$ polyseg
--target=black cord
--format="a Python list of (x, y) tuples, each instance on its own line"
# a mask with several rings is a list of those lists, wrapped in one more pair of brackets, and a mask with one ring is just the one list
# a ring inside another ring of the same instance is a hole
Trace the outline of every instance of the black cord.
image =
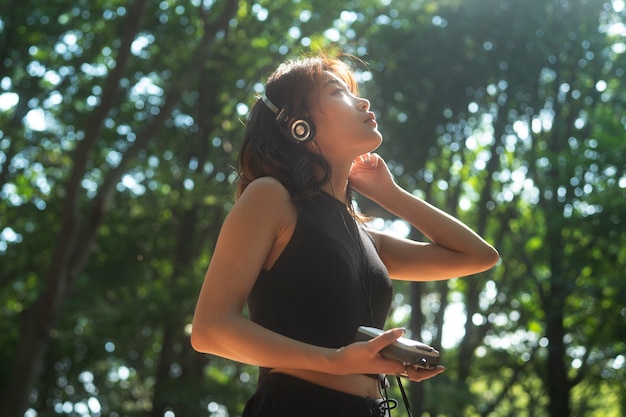
[(401, 381), (401, 377), (400, 376), (396, 376), (397, 382), (399, 386), (403, 399), (405, 406), (407, 411), (408, 417), (412, 416), (410, 408), (409, 401)]
[(360, 229), (355, 220), (351, 217), (350, 217), (354, 225), (357, 237), (354, 237), (348, 226), (345, 218), (335, 194), (331, 182), (331, 190), (341, 218), (345, 228), (351, 240), (358, 246), (359, 250), (362, 269), (364, 269), (366, 274), (366, 280), (362, 277), (360, 281), (361, 286), (365, 294), (370, 315), (372, 325), (376, 324), (373, 311), (372, 302), (372, 281), (370, 271), (370, 267), (367, 256), (360, 234)]
[[(364, 279), (361, 279), (361, 285), (365, 293), (367, 299), (372, 325), (375, 325), (371, 296), (372, 291), (371, 286), (372, 285), (370, 272), (370, 268), (366, 252), (360, 234), (360, 229), (354, 218), (350, 216), (356, 231), (358, 237), (354, 237), (348, 226), (342, 209), (336, 196), (331, 179), (329, 183), (333, 198), (344, 226), (351, 240), (359, 247), (362, 265), (364, 266), (367, 276), (367, 287)], [(378, 411), (385, 413), (397, 407), (397, 401), (394, 399), (389, 399), (386, 386), (381, 383), (382, 390), (384, 391), (383, 400), (377, 404)], [(409, 417), (412, 417), (410, 409), (409, 401), (399, 376), (396, 376), (407, 412)], [(317, 147), (326, 165), (326, 160), (323, 155), (321, 150), (318, 145)]]
[(381, 375), (379, 379), (379, 390), (383, 400), (377, 403), (375, 409), (371, 410), (378, 413), (374, 415), (388, 416), (392, 414), (389, 412), (397, 407), (398, 403), (395, 399), (390, 399), (387, 392), (388, 382), (385, 376)]
[[(338, 200), (332, 183), (332, 178), (329, 178), (329, 183), (333, 199), (343, 223), (344, 227), (352, 241), (358, 246), (360, 253), (362, 268), (365, 269), (367, 279), (361, 278), (360, 283), (365, 294), (370, 315), (372, 325), (376, 324), (373, 311), (372, 302), (372, 281), (370, 273), (370, 267), (360, 234), (360, 229), (355, 220), (351, 215), (350, 218), (354, 225), (357, 236), (355, 238), (349, 228)], [(321, 148), (314, 142), (324, 162), (324, 169), (328, 171), (327, 161), (322, 152)], [(347, 205), (343, 207), (347, 209)]]

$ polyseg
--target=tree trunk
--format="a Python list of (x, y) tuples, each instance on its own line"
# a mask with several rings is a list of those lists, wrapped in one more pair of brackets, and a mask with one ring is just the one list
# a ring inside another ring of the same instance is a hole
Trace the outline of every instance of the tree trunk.
[(44, 288), (32, 306), (22, 314), (20, 326), (21, 333), (12, 367), (10, 380), (1, 395), (0, 414), (4, 417), (22, 417), (28, 407), (29, 397), (33, 392), (44, 365), (44, 358), (50, 344), (53, 330), (61, 313), (63, 305), (75, 278), (82, 270), (95, 239), (96, 232), (102, 220), (106, 207), (107, 195), (95, 199), (89, 214), (83, 219), (79, 207), (82, 199), (81, 184), (92, 152), (98, 140), (102, 123), (113, 104), (118, 90), (117, 86), (130, 56), (130, 46), (140, 26), (141, 18), (148, 0), (135, 3), (135, 9), (129, 14), (129, 24), (123, 38), (116, 66), (107, 79), (100, 105), (91, 114), (85, 126), (85, 138), (78, 143), (73, 159), (74, 164), (65, 187), (66, 196), (60, 217), (61, 225), (48, 275), (44, 279)]
[[(410, 303), (413, 308), (410, 319), (409, 327), (414, 337), (418, 338), (425, 323), (424, 315), (421, 310), (421, 301), (424, 293), (423, 289), (424, 283), (413, 282), (409, 284), (410, 292)], [(425, 410), (425, 398), (424, 385), (417, 383), (410, 383), (409, 396), (412, 409), (412, 415), (421, 417)]]
[(570, 392), (570, 385), (564, 360), (566, 355), (566, 349), (563, 339), (565, 335), (563, 324), (562, 307), (562, 301), (559, 294), (552, 293), (552, 297), (556, 299), (552, 301), (551, 311), (546, 311), (547, 316), (546, 323), (546, 335), (549, 341), (548, 350), (546, 383), (550, 395), (549, 412), (551, 417), (569, 417), (570, 413), (570, 406), (569, 402)]
[(552, 263), (550, 283), (550, 290), (547, 298), (544, 302), (546, 317), (546, 336), (549, 342), (548, 349), (546, 380), (550, 401), (548, 409), (551, 417), (570, 417), (570, 405), (569, 401), (571, 386), (567, 373), (567, 368), (565, 363), (566, 347), (564, 340), (565, 332), (563, 321), (564, 307), (567, 294), (567, 287), (564, 282), (564, 278), (560, 264), (560, 254), (557, 249), (552, 256)]

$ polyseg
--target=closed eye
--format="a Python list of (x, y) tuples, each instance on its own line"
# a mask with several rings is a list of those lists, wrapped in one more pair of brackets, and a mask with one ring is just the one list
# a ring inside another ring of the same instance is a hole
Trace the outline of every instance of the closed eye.
[(350, 91), (347, 85), (342, 81), (336, 78), (332, 78), (327, 82), (326, 86), (332, 86), (333, 90), (332, 94), (336, 94), (345, 92)]

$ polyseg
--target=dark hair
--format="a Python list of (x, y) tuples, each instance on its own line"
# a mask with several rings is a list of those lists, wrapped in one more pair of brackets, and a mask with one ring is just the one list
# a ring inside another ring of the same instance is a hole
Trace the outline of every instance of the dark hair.
[[(323, 156), (309, 151), (303, 144), (296, 143), (283, 135), (275, 122), (275, 114), (258, 98), (253, 105), (248, 119), (237, 164), (238, 178), (236, 197), (240, 196), (248, 185), (257, 178), (268, 176), (274, 177), (284, 185), (294, 200), (306, 199), (320, 192), (321, 187), (329, 181), (331, 173), (330, 168)], [(358, 95), (358, 87), (351, 68), (341, 60), (319, 55), (284, 62), (271, 74), (267, 81), (265, 95), (279, 108), (288, 105), (290, 117), (306, 117), (316, 123), (311, 116), (311, 110), (319, 96), (320, 85), (327, 71), (333, 73), (345, 82), (354, 93)], [(352, 196), (349, 189), (348, 202)], [(319, 177), (319, 171), (324, 174)]]

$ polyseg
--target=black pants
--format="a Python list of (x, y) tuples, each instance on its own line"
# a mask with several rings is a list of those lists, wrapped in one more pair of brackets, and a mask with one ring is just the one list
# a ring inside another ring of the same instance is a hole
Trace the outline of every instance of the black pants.
[(388, 417), (389, 414), (385, 406), (385, 400), (367, 398), (344, 393), (320, 386), (288, 375), (277, 373), (271, 373), (264, 376), (260, 382), (255, 393), (246, 404), (242, 417)]

